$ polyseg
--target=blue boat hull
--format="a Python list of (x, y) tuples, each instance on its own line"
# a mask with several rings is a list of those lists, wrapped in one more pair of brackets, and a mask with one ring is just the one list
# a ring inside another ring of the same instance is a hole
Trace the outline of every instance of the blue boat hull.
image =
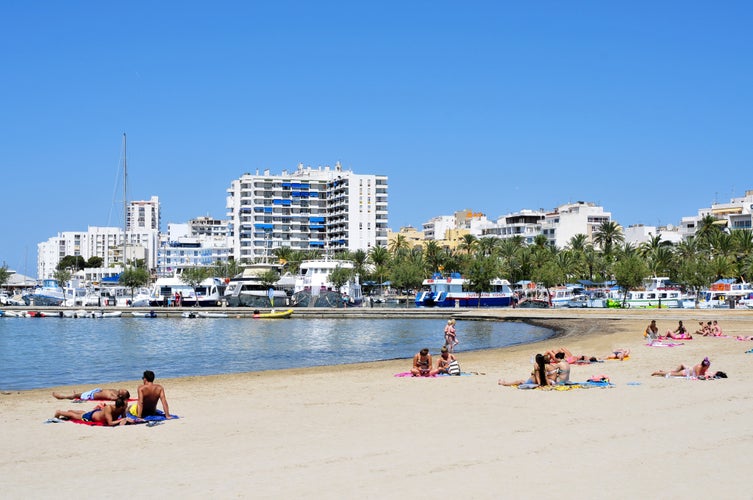
[(417, 307), (445, 307), (449, 308), (460, 307), (507, 307), (511, 305), (512, 297), (507, 295), (501, 296), (482, 296), (479, 303), (479, 296), (470, 295), (468, 296), (448, 296), (442, 297), (437, 301), (432, 297), (418, 296), (415, 302)]

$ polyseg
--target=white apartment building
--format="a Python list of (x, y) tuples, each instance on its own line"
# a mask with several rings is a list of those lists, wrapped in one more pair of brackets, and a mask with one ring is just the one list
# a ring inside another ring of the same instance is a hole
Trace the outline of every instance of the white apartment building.
[(547, 213), (542, 224), (542, 232), (547, 238), (549, 242), (559, 248), (565, 248), (572, 237), (578, 234), (583, 234), (587, 236), (589, 242), (593, 244), (593, 234), (601, 224), (611, 220), (611, 212), (604, 212), (604, 208), (593, 203), (579, 201), (574, 203), (565, 204), (555, 208), (553, 212)]
[(375, 245), (386, 246), (388, 226), (388, 190), (387, 177), (378, 175), (359, 175), (343, 169), (338, 162), (334, 168), (327, 167), (311, 168), (300, 164), (292, 174), (284, 170), (281, 175), (272, 175), (269, 170), (254, 174), (247, 173), (231, 183), (226, 204), (229, 220), (228, 230), (235, 259), (242, 263), (254, 262), (267, 258), (275, 248), (289, 247), (295, 250), (322, 249), (332, 250), (367, 251)]
[[(227, 222), (201, 217), (186, 223), (178, 224), (174, 223), (168, 224), (168, 233), (162, 236), (159, 249), (156, 268), (158, 277), (170, 277), (179, 275), (185, 268), (210, 267), (220, 262), (227, 263), (232, 251), (226, 232)], [(224, 235), (220, 227), (225, 227)]]
[(499, 217), (495, 225), (484, 230), (483, 236), (495, 236), (504, 239), (512, 238), (518, 236), (522, 238), (525, 244), (532, 244), (536, 236), (542, 233), (542, 225), (547, 213), (543, 209), (539, 210), (534, 210), (524, 209), (518, 212), (512, 213)]
[(422, 231), (426, 240), (430, 240), (443, 241), (448, 239), (448, 234), (457, 230), (467, 230), (469, 234), (480, 237), (487, 228), (494, 227), (494, 223), (488, 220), (485, 214), (468, 209), (455, 212), (453, 215), (437, 216), (422, 224)]
[(749, 230), (753, 229), (753, 190), (748, 190), (743, 197), (732, 198), (729, 203), (713, 203), (711, 207), (699, 209), (696, 216), (683, 217), (680, 224), (680, 233), (686, 238), (695, 234), (700, 221), (708, 215), (713, 216), (716, 220), (718, 225), (729, 230), (740, 229), (745, 229)]
[(429, 240), (442, 241), (447, 239), (447, 232), (450, 230), (456, 229), (456, 220), (454, 216), (444, 215), (446, 216), (437, 216), (422, 224), (422, 228), (425, 240)]
[(673, 225), (661, 226), (652, 226), (640, 224), (635, 224), (623, 229), (623, 233), (626, 243), (630, 243), (635, 246), (638, 246), (649, 241), (655, 236), (661, 236), (661, 242), (669, 242), (673, 244), (679, 243), (683, 239), (678, 227)]
[(127, 261), (143, 260), (148, 268), (153, 268), (156, 261), (159, 235), (160, 207), (158, 197), (154, 196), (148, 201), (133, 201), (128, 203), (126, 218), (126, 240), (124, 246), (124, 228), (89, 226), (86, 231), (62, 232), (44, 242), (38, 244), (37, 263), (37, 275), (39, 279), (52, 277), (61, 259), (66, 256), (80, 256), (86, 260), (95, 256), (103, 258), (103, 268), (123, 267), (123, 250), (125, 249)]

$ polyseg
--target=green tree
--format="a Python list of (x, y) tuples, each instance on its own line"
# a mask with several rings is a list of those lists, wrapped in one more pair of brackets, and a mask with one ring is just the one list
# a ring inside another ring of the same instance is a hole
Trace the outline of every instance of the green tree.
[(232, 259), (227, 261), (223, 261), (217, 260), (213, 266), (211, 272), (215, 276), (224, 279), (230, 279), (234, 277), (242, 272), (241, 268), (236, 260)]
[(698, 304), (700, 291), (710, 285), (714, 279), (715, 273), (710, 261), (703, 254), (698, 254), (691, 257), (680, 260), (677, 269), (676, 280), (686, 288), (694, 292), (696, 299), (696, 308)]
[(86, 266), (86, 260), (81, 256), (73, 256), (67, 255), (60, 260), (56, 268), (58, 270), (71, 270), (76, 271), (84, 269)]
[[(195, 294), (196, 288), (201, 282), (211, 276), (211, 269), (206, 267), (185, 268), (179, 277), (181, 281), (191, 286)], [(198, 299), (195, 304), (198, 306)]]
[(492, 290), (492, 286), (491, 281), (498, 276), (498, 259), (491, 257), (477, 256), (471, 263), (466, 275), (468, 289), (478, 295), (477, 307), (481, 306), (481, 297), (484, 292), (488, 292)]
[(642, 285), (644, 280), (649, 273), (648, 268), (642, 259), (637, 255), (633, 254), (619, 260), (613, 265), (614, 278), (617, 285), (623, 290), (623, 307), (625, 306), (627, 297), (627, 292), (632, 289), (636, 289)]
[(390, 280), (393, 287), (403, 291), (411, 289), (419, 289), (424, 279), (424, 266), (421, 254), (419, 253), (409, 258), (403, 259), (394, 263), (390, 270)]
[(133, 300), (135, 289), (146, 285), (149, 283), (150, 277), (148, 270), (142, 267), (132, 267), (124, 270), (120, 275), (118, 282), (122, 285), (131, 289), (131, 299)]
[(598, 246), (606, 256), (610, 256), (615, 245), (624, 242), (624, 237), (621, 226), (614, 221), (603, 221), (593, 233), (593, 240), (596, 246)]
[(536, 266), (531, 276), (532, 280), (546, 289), (547, 293), (547, 297), (551, 297), (550, 287), (551, 288), (564, 282), (564, 274), (559, 266), (552, 260), (544, 260), (541, 264)]
[(329, 280), (333, 285), (336, 291), (339, 291), (353, 276), (353, 270), (349, 268), (338, 266), (330, 273)]
[(90, 268), (98, 268), (102, 267), (103, 263), (103, 258), (98, 256), (91, 256), (86, 262), (86, 263), (85, 267)]
[(8, 269), (7, 265), (3, 264), (3, 265), (0, 269), (0, 287), (4, 285), (8, 282), (9, 279), (11, 274), (8, 270)]
[(65, 268), (61, 269), (57, 269), (53, 274), (53, 278), (57, 280), (60, 286), (64, 286), (71, 278), (72, 274), (68, 269)]

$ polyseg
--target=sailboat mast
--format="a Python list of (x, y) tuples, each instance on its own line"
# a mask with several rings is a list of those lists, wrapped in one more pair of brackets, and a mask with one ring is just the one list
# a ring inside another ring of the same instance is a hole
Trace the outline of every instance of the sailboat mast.
[(123, 133), (123, 197), (124, 211), (123, 253), (123, 271), (125, 271), (127, 262), (126, 254), (127, 242), (127, 148), (126, 133)]

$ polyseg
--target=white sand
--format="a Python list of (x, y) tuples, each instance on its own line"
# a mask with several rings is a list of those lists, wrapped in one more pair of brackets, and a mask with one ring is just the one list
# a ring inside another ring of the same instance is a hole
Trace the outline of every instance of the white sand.
[[(464, 371), (482, 372), (486, 375), (429, 379), (395, 378), (393, 374), (409, 369), (410, 360), (210, 377), (163, 380), (172, 412), (183, 417), (156, 427), (130, 426), (110, 429), (66, 423), (42, 424), (57, 409), (86, 407), (52, 398), (48, 389), (0, 395), (0, 474), (4, 479), (2, 498), (140, 497), (150, 495), (197, 498), (216, 497), (397, 498), (443, 496), (462, 498), (538, 498), (555, 495), (584, 498), (690, 498), (708, 494), (712, 498), (751, 498), (748, 455), (753, 444), (753, 399), (749, 380), (753, 343), (727, 338), (695, 338), (676, 348), (646, 348), (641, 332), (653, 316), (663, 332), (681, 319), (693, 329), (701, 319), (717, 319), (728, 335), (753, 335), (753, 311), (524, 311), (488, 312), (506, 317), (530, 317), (565, 330), (565, 336), (540, 344), (473, 353), (457, 353)], [(633, 350), (629, 360), (572, 367), (572, 380), (584, 380), (593, 375), (608, 374), (615, 388), (561, 391), (521, 390), (496, 385), (498, 378), (515, 379), (529, 376), (531, 354), (562, 345), (574, 352), (601, 356), (620, 346)], [(723, 370), (731, 377), (726, 380), (700, 381), (651, 377), (651, 371), (698, 363), (706, 355), (712, 359), (711, 371)], [(135, 394), (137, 381), (107, 386), (125, 386)], [(91, 385), (53, 389), (83, 390), (99, 384), (93, 380)], [(463, 319), (457, 325), (462, 350)]]

